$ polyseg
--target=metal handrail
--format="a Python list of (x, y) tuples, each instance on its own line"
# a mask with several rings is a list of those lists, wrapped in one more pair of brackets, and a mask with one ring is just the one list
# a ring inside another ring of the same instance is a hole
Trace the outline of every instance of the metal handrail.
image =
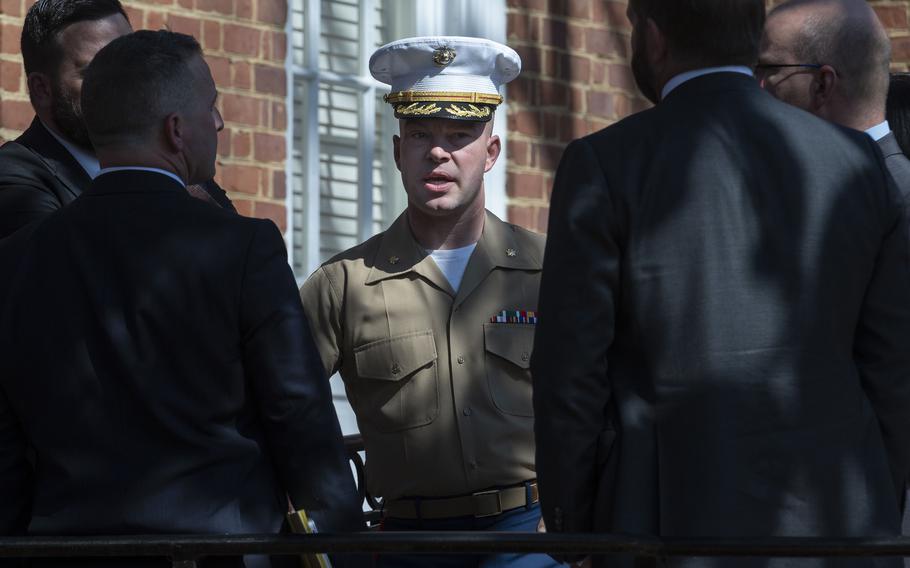
[(453, 554), (514, 553), (550, 553), (562, 555), (594, 554), (599, 555), (624, 554), (645, 557), (738, 557), (747, 556), (770, 557), (887, 557), (910, 556), (910, 538), (824, 538), (802, 537), (748, 538), (667, 538), (609, 534), (515, 533), (476, 531), (414, 531), (410, 532), (366, 532), (346, 534), (285, 535), (181, 535), (68, 537), (0, 537), (0, 558), (75, 557), (167, 557), (184, 566), (202, 557), (254, 554), (289, 555), (316, 553), (437, 553)]

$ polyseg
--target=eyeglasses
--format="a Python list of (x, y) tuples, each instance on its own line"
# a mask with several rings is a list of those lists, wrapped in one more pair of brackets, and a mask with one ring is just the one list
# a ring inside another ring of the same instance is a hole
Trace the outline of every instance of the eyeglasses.
[(766, 76), (771, 70), (783, 68), (798, 68), (819, 69), (823, 67), (823, 64), (807, 64), (797, 63), (795, 64), (756, 64), (755, 69), (756, 76), (759, 78)]

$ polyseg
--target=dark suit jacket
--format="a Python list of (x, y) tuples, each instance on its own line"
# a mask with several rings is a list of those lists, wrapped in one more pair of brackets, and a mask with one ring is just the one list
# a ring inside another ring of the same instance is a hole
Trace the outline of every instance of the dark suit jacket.
[[(905, 210), (871, 137), (832, 125), (772, 98), (747, 76), (722, 72), (687, 81), (656, 106), (569, 145), (555, 178), (533, 360), (538, 473), (544, 516), (549, 530), (640, 533), (664, 536), (755, 537), (778, 535), (863, 536), (899, 534), (899, 499), (910, 464), (910, 280)], [(780, 565), (771, 560), (724, 561), (700, 565)]]
[[(310, 511), (323, 532), (360, 528), (360, 509), (330, 393), (287, 262), (283, 238), (272, 222), (241, 217), (191, 198), (181, 185), (158, 173), (129, 171), (105, 174), (69, 206), (7, 239), (0, 248), (0, 439), (0, 535), (23, 531), (25, 518), (29, 534), (204, 533), (261, 533), (278, 531), (287, 507), (284, 493), (288, 492), (296, 505)], [(29, 489), (24, 448), (28, 443), (36, 452), (34, 489)]]
[[(6, 237), (25, 225), (44, 217), (68, 204), (89, 187), (91, 179), (66, 148), (61, 145), (36, 117), (28, 129), (18, 138), (0, 147), (0, 238)], [(231, 211), (236, 211), (225, 192), (213, 180), (201, 185), (217, 204)]]
[(887, 168), (899, 189), (906, 199), (910, 199), (910, 160), (901, 150), (893, 133), (890, 133), (878, 141), (879, 147), (884, 155)]

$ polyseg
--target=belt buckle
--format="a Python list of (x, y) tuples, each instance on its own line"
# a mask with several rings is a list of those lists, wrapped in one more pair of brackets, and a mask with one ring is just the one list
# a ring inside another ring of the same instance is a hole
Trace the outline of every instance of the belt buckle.
[(482, 498), (488, 496), (495, 496), (496, 504), (496, 512), (480, 514), (476, 512), (479, 508), (477, 500), (475, 503), (475, 511), (474, 518), (482, 518), (496, 516), (503, 512), (501, 497), (501, 490), (489, 490), (472, 493), (472, 499)]

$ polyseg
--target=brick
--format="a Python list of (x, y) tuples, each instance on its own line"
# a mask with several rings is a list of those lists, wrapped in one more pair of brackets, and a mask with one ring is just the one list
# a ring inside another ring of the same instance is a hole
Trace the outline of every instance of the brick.
[(261, 34), (259, 30), (246, 26), (231, 24), (225, 24), (223, 42), (225, 51), (240, 55), (245, 55), (255, 57), (259, 55), (260, 42)]
[(541, 119), (538, 112), (529, 110), (518, 110), (509, 113), (508, 120), (510, 131), (516, 132), (533, 137), (539, 137), (542, 133)]
[(234, 87), (245, 90), (250, 90), (252, 87), (252, 66), (249, 62), (240, 60), (232, 60), (232, 78), (231, 85)]
[(233, 133), (231, 137), (232, 156), (236, 158), (246, 158), (250, 157), (252, 146), (252, 135), (248, 132), (238, 132)]
[(254, 69), (255, 77), (255, 90), (261, 93), (279, 95), (283, 97), (287, 95), (287, 77), (284, 67), (275, 67), (257, 64)]
[(152, 12), (147, 12), (145, 16), (144, 27), (151, 30), (162, 30), (168, 28), (167, 17), (164, 13), (156, 11), (150, 11)]
[(540, 48), (536, 46), (525, 46), (519, 45), (514, 48), (521, 58), (522, 62), (522, 73), (535, 73), (541, 71), (541, 57)]
[(193, 0), (178, 0), (178, 5), (182, 8), (186, 10), (191, 10), (194, 8), (194, 4)]
[(144, 27), (144, 18), (145, 14), (144, 10), (136, 8), (132, 6), (124, 5), (123, 7), (129, 21), (134, 29), (140, 29)]
[(547, 14), (550, 16), (566, 16), (568, 13), (567, 4), (567, 0), (548, 0), (546, 8)]
[(586, 91), (576, 88), (571, 90), (571, 94), (569, 108), (569, 112), (585, 112)]
[(271, 128), (282, 131), (287, 129), (287, 112), (285, 103), (279, 102), (272, 102), (272, 115)]
[(543, 80), (538, 83), (538, 98), (540, 106), (555, 106), (564, 107), (568, 105), (569, 97), (569, 89), (565, 84), (557, 83), (553, 81)]
[(257, 20), (261, 22), (278, 26), (284, 26), (287, 19), (287, 14), (288, 8), (286, 0), (258, 0)]
[(231, 86), (231, 65), (229, 59), (222, 57), (210, 55), (206, 55), (205, 59), (209, 66), (214, 80), (216, 84), (219, 88), (225, 88)]
[(593, 20), (596, 22), (604, 22), (611, 28), (622, 30), (631, 30), (631, 24), (626, 14), (627, 6), (626, 1), (601, 1), (593, 2)]
[(246, 96), (233, 94), (225, 94), (223, 98), (223, 116), (226, 121), (255, 126), (259, 125), (260, 110), (261, 102), (254, 98)]
[(231, 142), (232, 132), (230, 128), (223, 128), (218, 134), (218, 156), (225, 158), (230, 158), (232, 146)]
[(566, 143), (578, 138), (582, 137), (590, 133), (587, 122), (584, 118), (576, 117), (571, 117), (561, 121), (560, 127), (559, 140)]
[(530, 17), (528, 13), (524, 12), (511, 12), (507, 14), (507, 37), (512, 40), (526, 40), (530, 39)]
[(536, 29), (532, 27), (532, 32), (531, 37), (533, 41), (537, 41), (546, 45), (562, 49), (567, 49), (567, 24), (562, 21), (545, 18), (543, 18), (539, 27), (539, 33), (535, 33)]
[(509, 138), (508, 143), (508, 158), (510, 165), (521, 166), (531, 166), (531, 156), (530, 147), (527, 142), (515, 140), (514, 138)]
[(271, 57), (272, 60), (278, 62), (284, 62), (287, 54), (287, 35), (283, 32), (271, 32), (271, 38), (272, 42)]
[(167, 24), (168, 28), (172, 31), (192, 36), (197, 39), (201, 38), (202, 23), (199, 19), (173, 15), (168, 16)]
[(558, 53), (553, 50), (544, 50), (542, 53), (541, 69), (544, 76), (553, 76), (557, 74), (557, 61), (561, 58), (567, 55), (564, 53)]
[(607, 71), (607, 67), (605, 63), (594, 59), (591, 64), (591, 83), (594, 84), (601, 85), (605, 83)]
[(15, 17), (20, 17), (23, 15), (22, 4), (22, 0), (0, 0), (0, 14)]
[(591, 0), (568, 0), (567, 13), (570, 18), (575, 18), (589, 20), (592, 18), (592, 5), (603, 0), (596, 0), (592, 2)]
[(217, 22), (209, 20), (205, 20), (203, 23), (203, 39), (202, 44), (205, 50), (210, 51), (220, 51), (222, 46), (221, 31), (221, 25)]
[(631, 68), (625, 64), (611, 64), (609, 67), (609, 82), (611, 86), (626, 90), (632, 92), (637, 92), (637, 86)]
[(535, 11), (547, 11), (547, 0), (508, 0), (507, 6), (513, 8), (518, 8), (522, 10)]
[(548, 171), (555, 171), (559, 163), (564, 149), (564, 145), (558, 145), (542, 144), (537, 146), (537, 168)]
[(536, 81), (523, 75), (519, 75), (517, 79), (508, 84), (506, 94), (507, 99), (510, 104), (529, 105), (534, 105), (536, 98)]
[(286, 199), (286, 173), (282, 170), (278, 170), (273, 172), (272, 181), (272, 196), (276, 199)]
[(146, 3), (158, 5), (165, 6), (173, 5), (174, 1), (175, 0), (144, 0)]
[(509, 172), (507, 176), (506, 190), (509, 197), (518, 198), (541, 199), (544, 194), (542, 174), (534, 173), (517, 173)]
[(2, 24), (0, 27), (0, 53), (7, 54), (20, 54), (20, 40), (22, 27), (14, 24)]
[(560, 69), (557, 75), (564, 79), (573, 82), (588, 83), (590, 79), (591, 60), (589, 58), (563, 54), (559, 59), (559, 63)]
[(590, 53), (603, 56), (618, 56), (628, 59), (631, 52), (630, 36), (624, 34), (596, 28), (587, 29), (586, 38), (587, 51)]
[(529, 229), (533, 229), (535, 219), (533, 207), (526, 205), (509, 205), (507, 208), (507, 222)]
[(235, 7), (236, 15), (239, 19), (252, 20), (253, 16), (254, 2), (250, 0), (238, 0), (238, 1)]
[(596, 91), (589, 91), (587, 94), (587, 112), (595, 116), (610, 118), (614, 116), (614, 107), (611, 93), (598, 92)]
[(256, 201), (254, 209), (254, 217), (272, 220), (283, 233), (286, 228), (287, 216), (286, 209), (284, 205), (265, 202), (261, 201)]
[(240, 215), (248, 217), (253, 217), (253, 206), (254, 202), (250, 200), (242, 199), (240, 200), (232, 200), (237, 211)]
[(905, 5), (895, 6), (875, 6), (873, 7), (883, 26), (890, 29), (904, 29), (908, 27), (907, 6), (903, 3)]
[(0, 90), (12, 92), (19, 92), (21, 87), (21, 80), (23, 73), (21, 65), (17, 62), (4, 61), (0, 61)]
[(571, 51), (580, 51), (584, 50), (585, 42), (585, 37), (587, 32), (586, 28), (575, 24), (569, 24), (567, 33), (568, 37), (568, 49)]
[(542, 233), (546, 233), (548, 229), (549, 215), (549, 207), (542, 207), (537, 210), (537, 217), (536, 231)]
[(222, 187), (228, 191), (234, 191), (254, 195), (259, 194), (261, 168), (243, 165), (235, 165), (231, 164), (223, 167), (221, 171), (222, 179)]
[(10, 129), (22, 131), (28, 127), (34, 116), (34, 111), (28, 101), (12, 100), (0, 100), (0, 127)]
[(910, 37), (896, 37), (892, 39), (892, 61), (905, 61), (910, 59)]
[(256, 133), (254, 136), (254, 159), (258, 162), (281, 162), (285, 160), (286, 156), (286, 141), (285, 136), (281, 135), (264, 133)]
[[(205, 12), (214, 12), (220, 14), (229, 16), (234, 14), (234, 0), (196, 0), (196, 9)], [(239, 2), (250, 1), (248, 0), (237, 0)]]

